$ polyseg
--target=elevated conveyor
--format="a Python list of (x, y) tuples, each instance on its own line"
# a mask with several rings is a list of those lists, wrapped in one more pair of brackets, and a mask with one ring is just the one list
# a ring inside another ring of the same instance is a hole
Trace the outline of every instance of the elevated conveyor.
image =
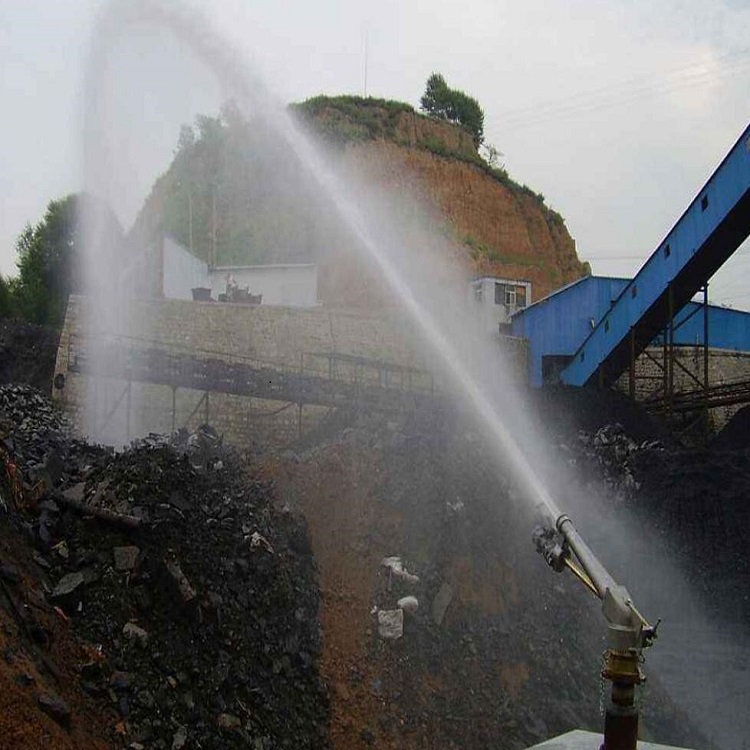
[(750, 124), (676, 224), (577, 350), (571, 362), (560, 374), (564, 384), (581, 386), (597, 382), (603, 386), (611, 385), (658, 334), (667, 329), (676, 312), (682, 309), (750, 234)]

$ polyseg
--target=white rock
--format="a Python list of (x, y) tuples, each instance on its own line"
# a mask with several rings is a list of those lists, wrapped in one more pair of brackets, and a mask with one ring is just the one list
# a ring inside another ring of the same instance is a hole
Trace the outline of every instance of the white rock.
[(381, 638), (388, 640), (394, 640), (403, 636), (403, 621), (404, 613), (402, 609), (395, 610), (378, 610), (377, 614), (378, 622), (378, 632)]
[(410, 614), (414, 614), (418, 609), (419, 603), (416, 597), (412, 596), (405, 596), (398, 600), (397, 605), (401, 610)]
[(400, 557), (396, 556), (383, 558), (381, 565), (390, 569), (393, 575), (407, 582), (408, 583), (415, 584), (419, 582), (419, 576), (409, 573), (404, 566)]

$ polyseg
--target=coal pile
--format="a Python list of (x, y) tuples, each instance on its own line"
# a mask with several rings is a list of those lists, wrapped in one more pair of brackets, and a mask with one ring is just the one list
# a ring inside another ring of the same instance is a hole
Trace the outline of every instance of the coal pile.
[(59, 482), (63, 472), (62, 462), (69, 454), (76, 442), (71, 436), (70, 426), (48, 399), (32, 386), (20, 384), (0, 385), (0, 436), (3, 440), (2, 446), (14, 458), (14, 462), (24, 467), (24, 475), (29, 483), (35, 484), (45, 477), (51, 487)]
[(59, 336), (59, 331), (51, 327), (7, 319), (0, 319), (0, 383), (26, 383), (47, 392), (51, 388)]
[(593, 433), (578, 431), (578, 445), (574, 452), (583, 455), (589, 462), (597, 464), (597, 473), (608, 488), (613, 499), (620, 500), (632, 498), (640, 490), (641, 484), (636, 478), (637, 468), (640, 456), (644, 454), (657, 457), (665, 450), (660, 440), (635, 440), (627, 434), (622, 424), (615, 422), (601, 427)]
[(554, 395), (562, 398), (566, 419), (561, 421), (550, 408), (546, 415), (557, 428), (557, 447), (570, 464), (576, 465), (587, 481), (604, 482), (613, 512), (617, 506), (654, 530), (673, 556), (680, 561), (694, 589), (704, 595), (706, 609), (720, 616), (743, 619), (750, 617), (750, 598), (746, 593), (750, 584), (750, 560), (747, 554), (746, 531), (750, 522), (750, 413), (749, 407), (740, 410), (708, 446), (684, 448), (667, 435), (633, 404), (623, 404), (620, 395), (614, 393), (608, 408), (601, 408), (603, 395), (583, 389), (575, 395), (576, 409), (570, 409), (571, 396), (565, 390)]
[(741, 450), (750, 448), (750, 406), (745, 406), (737, 412), (734, 415), (714, 439), (711, 446), (714, 450)]
[(25, 508), (20, 510), (3, 485), (8, 519), (24, 530), (35, 547), (34, 556), (50, 604), (59, 608), (77, 634), (96, 646), (99, 656), (80, 669), (80, 684), (94, 699), (107, 701), (120, 717), (116, 729), (121, 746), (133, 748), (327, 748), (328, 707), (325, 687), (317, 674), (321, 645), (318, 617), (319, 591), (306, 527), (299, 517), (274, 505), (272, 487), (244, 476), (238, 457), (207, 428), (198, 439), (168, 441), (154, 436), (119, 454), (72, 439), (47, 400), (33, 391), (13, 386), (0, 389), (0, 413), (6, 456), (24, 474)]

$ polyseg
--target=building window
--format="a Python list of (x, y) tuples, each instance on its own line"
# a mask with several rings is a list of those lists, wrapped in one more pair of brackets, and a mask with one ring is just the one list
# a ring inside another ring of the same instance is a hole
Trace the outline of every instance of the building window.
[(527, 307), (528, 302), (526, 285), (522, 284), (495, 282), (495, 304), (504, 306), (509, 310), (514, 310)]
[(496, 282), (495, 285), (495, 304), (502, 305), (507, 304), (506, 299), (506, 289), (507, 285), (502, 283)]
[(525, 308), (527, 305), (527, 290), (525, 285), (518, 285), (516, 290), (517, 306), (520, 308)]

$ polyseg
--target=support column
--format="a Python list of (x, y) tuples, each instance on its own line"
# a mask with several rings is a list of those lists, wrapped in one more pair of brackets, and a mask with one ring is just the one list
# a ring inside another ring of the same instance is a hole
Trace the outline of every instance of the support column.
[(668, 328), (668, 334), (667, 387), (666, 398), (667, 406), (667, 412), (671, 414), (673, 402), (674, 378), (674, 294), (671, 282), (668, 287), (668, 315), (669, 319)]
[(709, 433), (709, 409), (708, 404), (710, 384), (709, 379), (709, 323), (708, 290), (708, 281), (703, 288), (704, 295), (703, 306), (704, 306), (703, 335), (703, 358), (704, 380), (704, 426), (706, 439), (708, 439)]
[(126, 407), (126, 442), (129, 443), (131, 438), (131, 396), (132, 384), (129, 380), (127, 384)]
[(635, 353), (635, 328), (631, 328), (629, 337), (630, 351), (629, 383), (629, 395), (631, 400), (635, 400), (635, 381), (636, 377), (635, 370), (635, 362), (636, 358)]

